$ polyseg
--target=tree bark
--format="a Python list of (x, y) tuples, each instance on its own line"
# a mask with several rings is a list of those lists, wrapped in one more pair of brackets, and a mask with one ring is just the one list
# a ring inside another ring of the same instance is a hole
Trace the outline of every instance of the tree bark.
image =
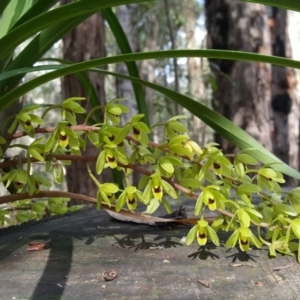
[[(137, 51), (139, 47), (139, 42), (138, 40), (137, 27), (133, 25), (136, 24), (137, 20), (138, 4), (130, 4), (128, 5), (121, 5), (116, 8), (116, 14), (121, 25), (126, 35), (130, 45), (133, 52)], [(125, 124), (130, 121), (133, 116), (137, 114), (137, 107), (131, 82), (120, 78), (116, 78), (116, 90), (118, 98), (127, 98), (121, 102), (125, 105), (130, 111), (122, 116), (122, 123)], [(116, 65), (116, 72), (123, 74), (128, 74), (127, 68), (124, 62)]]
[[(195, 57), (190, 57), (187, 62), (188, 74), (188, 94), (194, 99), (199, 102), (203, 103), (206, 97), (206, 91), (203, 79), (202, 69), (203, 65), (203, 59)], [(185, 47), (187, 49), (200, 49), (200, 44), (196, 37), (196, 26), (197, 20), (196, 15), (194, 11), (195, 5), (195, 1), (184, 0), (182, 4), (183, 8), (182, 12), (185, 20), (184, 25), (184, 29), (186, 42)], [(201, 121), (197, 116), (192, 115), (190, 119), (189, 126), (189, 130), (191, 134), (192, 139), (197, 142), (201, 145), (204, 145), (206, 141), (206, 127), (205, 123)]]
[[(229, 61), (211, 60), (212, 71), (215, 75), (218, 87), (217, 91), (213, 93), (213, 105), (214, 109), (226, 117), (245, 130), (268, 149), (272, 151), (272, 142), (271, 138), (272, 124), (270, 113), (271, 91), (271, 69), (269, 65), (264, 63), (256, 63)], [(259, 4), (245, 3), (234, 0), (206, 0), (205, 6), (207, 19), (207, 27), (208, 33), (207, 44), (208, 48), (245, 51), (269, 55), (271, 54), (270, 35), (268, 25), (268, 21), (264, 6)], [(219, 136), (218, 141), (225, 153), (231, 152), (235, 151), (235, 147)]]
[[(300, 96), (298, 88), (298, 83), (296, 71), (293, 69), (288, 69), (287, 74), (288, 92), (292, 100), (292, 104), (291, 111), (288, 118), (289, 128), (288, 134), (290, 147), (289, 148), (289, 165), (299, 171), (300, 167), (299, 146), (299, 134), (300, 134), (299, 130), (300, 122), (299, 123), (300, 115)], [(298, 21), (299, 16), (296, 12), (288, 11), (287, 34), (289, 38), (290, 42), (291, 54), (291, 58), (296, 60), (300, 60), (300, 55), (299, 51), (300, 47), (300, 43), (298, 33), (298, 31), (294, 29), (297, 28), (299, 22)], [(295, 186), (299, 185), (299, 181), (293, 178), (289, 178), (288, 183), (291, 186)]]
[[(105, 38), (104, 22), (100, 14), (95, 14), (81, 24), (79, 26), (63, 39), (63, 58), (73, 62), (84, 61), (105, 56), (104, 38)], [(81, 162), (72, 162), (72, 165), (67, 167), (67, 172), (66, 177), (68, 189), (70, 192), (79, 193), (95, 197), (97, 191), (97, 187), (88, 175), (86, 165)], [(75, 96), (81, 96), (86, 97), (86, 101), (82, 101), (81, 103), (88, 112), (90, 110), (90, 106), (88, 96), (86, 92), (81, 85), (75, 76), (65, 76), (62, 81), (62, 93), (63, 99)], [(99, 104), (105, 104), (104, 76), (92, 72), (89, 76), (99, 96)], [(84, 155), (97, 155), (97, 151), (94, 146), (88, 143)], [(104, 172), (106, 173), (101, 174), (100, 181), (109, 181), (111, 177), (110, 173)], [(73, 1), (67, 0), (61, 0), (62, 5)], [(72, 204), (78, 203), (78, 201), (73, 200)], [(95, 169), (90, 166), (92, 170)]]
[[(297, 96), (297, 83), (295, 70), (277, 66), (272, 66), (272, 83), (271, 87), (272, 97), (272, 104), (274, 124), (273, 144), (274, 154), (286, 163), (297, 169), (298, 169), (299, 128), (299, 108)], [(272, 55), (283, 57), (292, 58), (292, 51), (289, 37), (288, 28), (289, 23), (287, 10), (275, 8), (269, 8), (269, 24), (272, 41)], [(290, 178), (286, 180), (289, 185), (294, 185), (298, 182)]]

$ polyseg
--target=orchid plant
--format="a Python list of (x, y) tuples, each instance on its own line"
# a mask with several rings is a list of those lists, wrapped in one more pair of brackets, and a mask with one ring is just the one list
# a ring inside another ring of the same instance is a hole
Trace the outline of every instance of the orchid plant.
[[(276, 168), (276, 164), (263, 164), (251, 156), (252, 149), (245, 149), (233, 154), (224, 154), (215, 143), (200, 146), (190, 138), (185, 127), (180, 121), (185, 116), (176, 116), (163, 123), (155, 124), (150, 128), (144, 123), (142, 114), (136, 115), (127, 124), (120, 126), (122, 115), (129, 110), (119, 102), (123, 99), (115, 99), (104, 106), (97, 107), (104, 110), (104, 122), (91, 126), (84, 124), (78, 125), (76, 116), (87, 112), (79, 103), (85, 99), (75, 97), (65, 100), (60, 106), (47, 107), (43, 115), (53, 108), (61, 110), (61, 120), (55, 128), (44, 127), (44, 121), (34, 113), (40, 106), (36, 105), (25, 108), (13, 118), (10, 132), (19, 124), (23, 131), (6, 136), (0, 136), (1, 146), (6, 147), (9, 142), (27, 134), (35, 140), (28, 145), (15, 144), (8, 147), (18, 147), (25, 151), (25, 157), (18, 156), (0, 161), (1, 181), (7, 189), (13, 186), (17, 193), (0, 197), (0, 204), (12, 202), (17, 222), (21, 223), (33, 219), (40, 219), (46, 214), (62, 214), (79, 207), (66, 207), (67, 197), (72, 197), (70, 193), (46, 191), (53, 185), (46, 175), (51, 174), (55, 183), (62, 183), (64, 178), (64, 165), (80, 159), (88, 142), (97, 148), (97, 156), (88, 158), (95, 164), (95, 171), (91, 171), (90, 164), (86, 161), (89, 174), (98, 189), (94, 199), (81, 194), (81, 198), (96, 204), (98, 209), (102, 207), (121, 213), (126, 210), (135, 211), (139, 202), (145, 206), (148, 214), (154, 213), (161, 204), (171, 214), (170, 198), (176, 199), (179, 204), (182, 195), (195, 201), (194, 218), (175, 220), (178, 222), (193, 225), (185, 239), (188, 246), (195, 241), (202, 247), (210, 241), (219, 247), (220, 243), (218, 235), (219, 231), (232, 232), (225, 245), (230, 248), (238, 245), (242, 251), (248, 251), (251, 245), (259, 248), (265, 245), (269, 247), (270, 255), (275, 257), (277, 252), (290, 255), (297, 251), (300, 262), (300, 205), (300, 187), (286, 192), (282, 190), (280, 184), (285, 182), (283, 175)], [(117, 169), (123, 173), (123, 187), (111, 182), (99, 182), (95, 173), (100, 174), (105, 168)], [(164, 136), (159, 144), (149, 141), (148, 135), (155, 126), (163, 127)], [(13, 222), (9, 216), (11, 210), (3, 207), (0, 211), (0, 225)], [(134, 186), (129, 180), (132, 169), (143, 174), (138, 185)], [(37, 173), (33, 167), (35, 163), (44, 164), (44, 172)], [(217, 212), (216, 218), (211, 219), (206, 216), (207, 211)], [(257, 204), (253, 202), (253, 196), (261, 198)], [(262, 234), (261, 227), (266, 233)]]

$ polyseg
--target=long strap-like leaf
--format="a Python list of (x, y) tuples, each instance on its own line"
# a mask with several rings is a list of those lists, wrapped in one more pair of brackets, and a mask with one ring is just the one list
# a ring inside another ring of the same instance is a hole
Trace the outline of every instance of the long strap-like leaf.
[[(271, 153), (253, 138), (243, 130), (221, 115), (189, 97), (181, 94), (159, 85), (155, 84), (136, 78), (120, 74), (109, 72), (102, 69), (89, 69), (91, 70), (106, 74), (115, 76), (135, 82), (153, 89), (161, 93), (175, 101), (187, 109), (198, 117), (222, 136), (230, 141), (241, 149), (250, 148), (256, 148), (251, 153), (254, 157), (265, 164), (273, 162), (278, 162), (273, 167), (290, 176), (300, 179), (300, 173), (284, 163)], [(54, 72), (63, 71), (71, 67), (61, 66), (61, 69), (42, 76), (39, 78), (43, 77), (49, 79), (46, 75), (53, 75)], [(18, 88), (19, 89), (31, 83), (29, 82)], [(6, 100), (7, 95), (0, 99), (2, 102), (4, 97)], [(55, 68), (59, 68), (59, 66), (55, 66)]]
[[(122, 54), (133, 53), (125, 33), (116, 16), (111, 9), (105, 9), (101, 11), (103, 16), (106, 19), (112, 31), (120, 49)], [(133, 88), (139, 113), (140, 113), (145, 115), (144, 119), (146, 124), (150, 127), (150, 122), (148, 116), (148, 111), (144, 92), (142, 86), (138, 85), (139, 84), (132, 83)], [(140, 78), (138, 69), (135, 61), (126, 61), (126, 65), (129, 75), (135, 77)]]
[(29, 38), (33, 35), (42, 30), (66, 20), (71, 19), (75, 17), (93, 12), (96, 12), (109, 7), (136, 2), (144, 2), (144, 0), (109, 0), (111, 1), (103, 0), (81, 0), (60, 7), (39, 15), (14, 29), (0, 39), (0, 60), (5, 57), (19, 45), (24, 41)]
[[(79, 72), (95, 67), (110, 64), (138, 60), (171, 58), (192, 57), (202, 57), (218, 59), (236, 60), (254, 62), (263, 62), (281, 66), (300, 69), (300, 62), (282, 57), (268, 56), (251, 53), (235, 51), (219, 50), (169, 50), (167, 51), (158, 51), (126, 54), (109, 57), (101, 58), (74, 64), (70, 66), (57, 67), (57, 70), (41, 76), (23, 84), (0, 98), (0, 110), (12, 104), (17, 99), (33, 89), (45, 83), (60, 77)], [(7, 74), (0, 74), (0, 82), (5, 76), (7, 79)], [(19, 70), (14, 70), (12, 74), (18, 75)]]

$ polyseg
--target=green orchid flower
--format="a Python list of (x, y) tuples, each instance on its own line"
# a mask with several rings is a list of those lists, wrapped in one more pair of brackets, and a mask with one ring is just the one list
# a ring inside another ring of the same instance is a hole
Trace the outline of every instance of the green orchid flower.
[(254, 244), (257, 248), (261, 248), (262, 244), (261, 243), (248, 227), (240, 227), (239, 229), (235, 230), (226, 243), (226, 247), (231, 248), (235, 246), (238, 240), (240, 249), (244, 252), (247, 252), (250, 248), (250, 243)]
[(167, 181), (163, 180), (157, 170), (157, 172), (148, 177), (144, 177), (146, 182), (148, 183), (144, 190), (143, 197), (144, 198), (146, 203), (149, 203), (151, 199), (162, 200), (164, 192), (165, 192), (171, 196), (172, 198), (177, 199), (177, 194), (174, 188)]
[(128, 124), (128, 127), (132, 129), (134, 139), (137, 141), (138, 141), (144, 146), (148, 146), (149, 141), (148, 134), (152, 132), (150, 130), (148, 127), (145, 123), (140, 121), (144, 116), (144, 114), (139, 114), (135, 116), (134, 116)]
[(40, 117), (28, 112), (34, 110), (40, 107), (39, 105), (32, 105), (32, 106), (24, 108), (17, 114), (12, 124), (8, 130), (8, 133), (12, 133), (20, 123), (23, 129), (30, 137), (34, 138), (35, 134), (35, 130), (33, 126), (34, 124), (39, 125), (43, 124), (44, 121)]
[(5, 188), (8, 188), (12, 183), (14, 187), (18, 192), (21, 192), (24, 188), (28, 180), (28, 175), (26, 171), (21, 168), (16, 168), (18, 169), (13, 169), (8, 172), (2, 176), (0, 182), (5, 182)]
[(189, 139), (183, 142), (183, 147), (189, 151), (192, 156), (196, 156), (198, 157), (202, 155), (203, 153), (202, 149), (201, 148), (195, 141)]
[(126, 137), (130, 130), (127, 125), (123, 128), (117, 127), (107, 125), (109, 124), (104, 124), (99, 131), (98, 134), (99, 135), (98, 144), (104, 144), (112, 147), (119, 146), (122, 142), (124, 145), (124, 141)]
[(177, 120), (180, 119), (187, 118), (187, 117), (183, 115), (179, 115), (171, 118), (166, 122), (165, 127), (165, 132), (166, 136), (170, 138), (170, 139), (180, 134), (186, 133), (187, 132), (187, 128), (181, 123)]
[(226, 208), (225, 207), (224, 202), (225, 204), (226, 199), (223, 194), (219, 191), (220, 187), (215, 185), (210, 185), (206, 187), (205, 187), (202, 192), (198, 197), (195, 208), (195, 212), (194, 213), (195, 215), (199, 215), (203, 207), (203, 203), (205, 205), (212, 211), (216, 210), (217, 208), (222, 209)]
[(129, 160), (130, 163), (135, 164), (139, 163), (143, 165), (148, 164), (146, 163), (154, 164), (156, 161), (156, 159), (152, 152), (150, 151), (145, 147), (141, 145), (135, 146), (137, 145), (132, 145), (133, 152), (132, 153)]
[(121, 194), (118, 199), (116, 205), (116, 210), (117, 212), (121, 210), (124, 206), (126, 202), (127, 204), (128, 209), (132, 211), (136, 209), (137, 205), (137, 200), (142, 201), (140, 202), (144, 203), (143, 196), (142, 192), (141, 192), (134, 186), (129, 186), (125, 188), (125, 189)]
[(106, 104), (105, 109), (105, 120), (110, 120), (113, 124), (117, 124), (116, 125), (120, 123), (120, 117), (122, 113), (126, 113), (130, 110), (127, 107), (118, 103), (115, 102), (123, 99), (115, 99)]
[(263, 187), (267, 189), (272, 191), (279, 192), (281, 191), (281, 188), (278, 183), (284, 183), (285, 181), (283, 177), (282, 173), (269, 167), (263, 167), (258, 170), (257, 180), (258, 186)]
[(205, 220), (201, 220), (197, 222), (197, 223), (189, 232), (186, 239), (186, 244), (189, 245), (193, 243), (196, 238), (198, 243), (201, 247), (202, 246), (206, 245), (208, 238), (217, 246), (221, 245), (220, 244), (219, 239), (216, 233), (213, 228), (209, 226), (207, 221)]
[(96, 170), (97, 174), (100, 174), (103, 170), (105, 168), (109, 167), (113, 169), (118, 167), (118, 162), (124, 165), (128, 165), (128, 160), (126, 156), (122, 153), (119, 151), (117, 147), (114, 147), (104, 146), (97, 159), (96, 164)]
[(86, 110), (79, 104), (75, 101), (79, 101), (84, 100), (86, 99), (82, 97), (71, 97), (73, 98), (69, 98), (63, 101), (62, 106), (61, 114), (62, 116), (62, 120), (65, 121), (66, 121), (72, 125), (76, 125), (77, 124), (76, 119), (76, 114), (80, 114), (85, 113)]
[(43, 186), (48, 188), (51, 187), (51, 183), (44, 177), (39, 174), (34, 174), (32, 175), (28, 175), (27, 180), (27, 188), (29, 195), (32, 195), (39, 192), (42, 185)]
[(240, 152), (235, 156), (234, 161), (234, 163), (235, 169), (239, 176), (240, 177), (244, 177), (245, 175), (245, 171), (247, 171), (248, 170), (247, 165), (255, 165), (257, 164), (257, 160), (246, 153)]
[(69, 126), (68, 127), (66, 122), (60, 122), (55, 130), (52, 134), (48, 139), (45, 145), (45, 153), (48, 153), (56, 149), (58, 145), (62, 148), (64, 149), (68, 148), (70, 149), (72, 154), (75, 155), (79, 155), (81, 154), (80, 149), (81, 147), (85, 147), (85, 141), (79, 136), (84, 132), (74, 132)]
[(115, 200), (115, 192), (116, 194), (119, 190), (118, 186), (112, 183), (103, 183), (105, 184), (100, 184), (97, 193), (97, 208), (100, 208), (101, 204), (102, 200), (103, 201), (110, 206)]

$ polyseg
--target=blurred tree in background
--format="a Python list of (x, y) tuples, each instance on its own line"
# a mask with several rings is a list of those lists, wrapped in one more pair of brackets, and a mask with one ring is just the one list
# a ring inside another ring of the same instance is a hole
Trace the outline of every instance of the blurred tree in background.
[[(211, 60), (211, 67), (216, 79), (217, 88), (213, 94), (213, 108), (245, 130), (286, 163), (298, 169), (299, 165), (299, 102), (298, 98), (296, 74), (294, 70), (268, 64), (230, 61), (221, 61)], [(289, 26), (293, 26), (289, 21), (289, 16), (287, 10), (265, 6), (260, 4), (246, 3), (234, 0), (206, 0), (205, 4), (206, 12), (206, 25), (208, 34), (207, 47), (215, 49), (223, 49), (252, 52), (283, 57), (292, 58), (292, 52), (290, 40), (288, 34)], [(224, 152), (232, 152), (235, 147), (222, 137), (216, 137)], [(290, 180), (289, 184), (292, 184), (294, 180)]]
[[(98, 57), (102, 57), (106, 56), (105, 41), (105, 28), (104, 21), (100, 13), (96, 13), (78, 26), (70, 33), (63, 38), (63, 58), (71, 63), (90, 60)], [(66, 178), (68, 190), (72, 192), (84, 194), (95, 197), (96, 195), (97, 188), (88, 174), (85, 164), (79, 162), (75, 162), (66, 168), (67, 171)], [(84, 107), (88, 112), (91, 108), (89, 101), (89, 95), (74, 74), (63, 78), (61, 86), (62, 92), (62, 98), (65, 99), (76, 96), (82, 97), (86, 97), (87, 101), (84, 102)], [(94, 87), (96, 89), (99, 101), (99, 105), (105, 105), (106, 101), (105, 86), (105, 80), (103, 75), (94, 73), (89, 73), (90, 82)], [(96, 155), (96, 150), (89, 142), (86, 148), (85, 155), (89, 156)], [(109, 172), (105, 172), (101, 177), (101, 181), (110, 181), (111, 177)], [(62, 5), (73, 2), (72, 0), (61, 0)], [(103, 116), (100, 116), (101, 110), (98, 111), (100, 121)], [(71, 204), (78, 203), (78, 200), (73, 200)]]

